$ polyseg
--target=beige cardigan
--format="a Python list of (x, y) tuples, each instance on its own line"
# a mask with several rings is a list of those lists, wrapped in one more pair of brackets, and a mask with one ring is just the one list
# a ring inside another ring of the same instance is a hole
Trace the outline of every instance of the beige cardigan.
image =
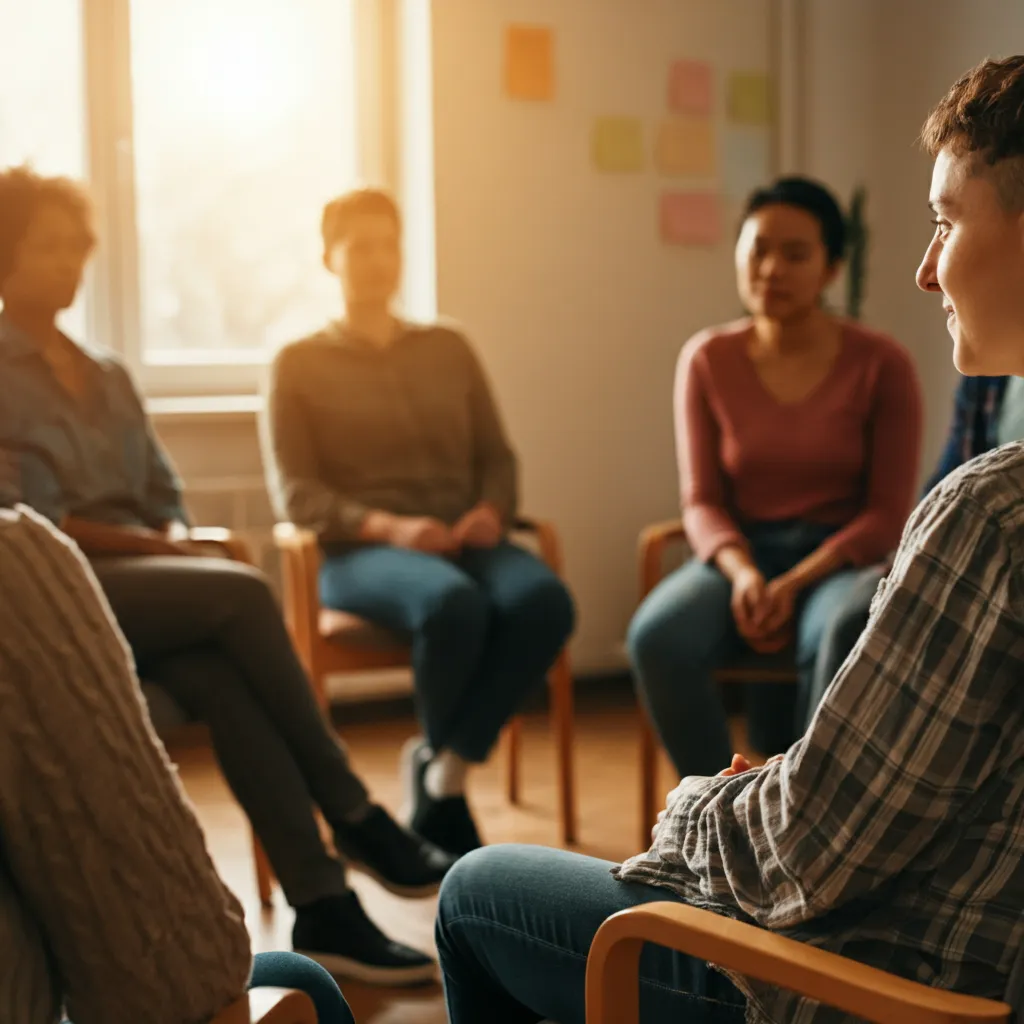
[(251, 964), (249, 943), (240, 906), (215, 873), (196, 819), (148, 719), (127, 648), (87, 564), (73, 544), (28, 509), (0, 510), (0, 1020), (8, 1024), (53, 1024), (63, 1007), (76, 1024), (203, 1024), (244, 990)]

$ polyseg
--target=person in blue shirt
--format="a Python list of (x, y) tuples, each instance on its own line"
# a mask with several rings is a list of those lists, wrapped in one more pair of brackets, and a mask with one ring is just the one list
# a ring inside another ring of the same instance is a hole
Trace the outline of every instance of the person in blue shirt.
[[(1024, 378), (1003, 376), (973, 377), (963, 376), (955, 393), (953, 418), (943, 450), (936, 468), (923, 490), (925, 495), (958, 467), (1000, 445), (1024, 439)], [(808, 726), (827, 689), (867, 626), (871, 602), (888, 565), (878, 565), (864, 570), (849, 592), (843, 608), (833, 616), (821, 642), (808, 704), (807, 721)]]
[(188, 542), (187, 517), (177, 476), (159, 444), (127, 371), (117, 360), (74, 343), (57, 327), (56, 316), (73, 302), (94, 243), (90, 205), (78, 185), (18, 168), (0, 172), (0, 376), (4, 389), (0, 410), (0, 507), (31, 506), (75, 540), (89, 560), (143, 678), (166, 689), (183, 708), (208, 725), (220, 766), (260, 839), (290, 903), (296, 908), (294, 945), (334, 972), (373, 983), (400, 984), (430, 980), (436, 970), (430, 958), (385, 936), (367, 916), (347, 883), (344, 863), (324, 846), (314, 809), (316, 805), (331, 828), (337, 852), (401, 896), (435, 892), (454, 858), (398, 825), (384, 809), (372, 802), (314, 697), (265, 576), (251, 567), (199, 554)]

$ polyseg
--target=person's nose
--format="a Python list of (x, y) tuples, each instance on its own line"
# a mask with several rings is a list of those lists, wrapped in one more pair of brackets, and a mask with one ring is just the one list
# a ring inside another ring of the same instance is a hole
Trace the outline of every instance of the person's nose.
[(931, 240), (916, 274), (916, 284), (922, 290), (928, 292), (937, 292), (941, 290), (937, 280), (937, 268), (939, 241), (937, 237)]

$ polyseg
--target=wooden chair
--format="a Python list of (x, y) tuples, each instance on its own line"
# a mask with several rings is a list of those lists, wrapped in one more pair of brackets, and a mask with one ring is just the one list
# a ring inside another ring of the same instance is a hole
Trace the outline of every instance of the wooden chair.
[[(154, 727), (170, 752), (190, 723), (188, 715), (177, 705), (166, 691), (156, 685), (143, 681), (142, 690), (147, 702)], [(213, 527), (209, 528), (193, 528), (189, 533), (189, 539), (201, 552), (206, 548), (213, 557), (223, 557), (246, 564), (253, 563), (246, 543), (226, 529)], [(270, 906), (272, 899), (273, 873), (261, 843), (253, 831), (252, 836), (253, 853), (259, 899), (264, 906)], [(268, 1018), (276, 1023), (279, 1018)]]
[[(749, 925), (683, 904), (665, 902), (638, 906), (610, 917), (600, 927), (590, 949), (586, 973), (586, 1024), (639, 1024), (639, 960), (643, 944), (649, 941), (799, 994), (876, 1024), (1010, 1024), (1013, 1012), (1011, 1005), (929, 987)], [(1016, 1002), (1012, 978), (1009, 998)]]
[[(644, 600), (663, 578), (665, 557), (669, 547), (684, 545), (687, 539), (681, 521), (671, 520), (646, 527), (640, 534), (638, 546), (640, 601)], [(658, 744), (656, 735), (647, 715), (641, 710), (640, 721), (640, 771), (641, 775), (639, 849), (648, 849), (660, 798), (657, 791)], [(745, 653), (715, 672), (716, 682), (729, 683), (797, 682), (797, 675), (790, 651), (776, 655), (759, 655), (752, 652)]]
[[(322, 706), (327, 707), (325, 681), (326, 675), (409, 667), (409, 650), (405, 640), (354, 615), (321, 608), (319, 596), (320, 547), (315, 533), (284, 522), (275, 528), (275, 538), (282, 560), (285, 617), (300, 656), (304, 662)], [(549, 674), (550, 707), (557, 754), (559, 808), (563, 843), (572, 844), (576, 839), (576, 818), (573, 755), (574, 734), (573, 682), (568, 650), (564, 649)], [(556, 575), (563, 575), (559, 538), (553, 524), (540, 520), (520, 518), (516, 523), (514, 535), (532, 537), (541, 558)], [(519, 803), (520, 785), (521, 722), (517, 716), (505, 730), (508, 758), (507, 791), (511, 804)]]
[(256, 988), (217, 1015), (211, 1024), (318, 1024), (314, 1005), (309, 996), (302, 992), (272, 988)]

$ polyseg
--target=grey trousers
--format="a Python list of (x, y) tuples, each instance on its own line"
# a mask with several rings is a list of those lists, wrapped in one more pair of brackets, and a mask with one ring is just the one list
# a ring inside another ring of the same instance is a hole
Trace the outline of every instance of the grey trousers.
[(207, 724), (217, 757), (229, 785), (251, 821), (290, 903), (295, 907), (347, 889), (344, 866), (324, 847), (313, 811), (316, 805), (331, 826), (367, 804), (367, 791), (352, 770), (343, 749), (316, 702), (303, 669), (293, 649), (275, 599), (263, 574), (247, 566), (215, 558), (98, 558), (92, 565), (134, 656), (140, 676), (165, 688), (186, 712)]

